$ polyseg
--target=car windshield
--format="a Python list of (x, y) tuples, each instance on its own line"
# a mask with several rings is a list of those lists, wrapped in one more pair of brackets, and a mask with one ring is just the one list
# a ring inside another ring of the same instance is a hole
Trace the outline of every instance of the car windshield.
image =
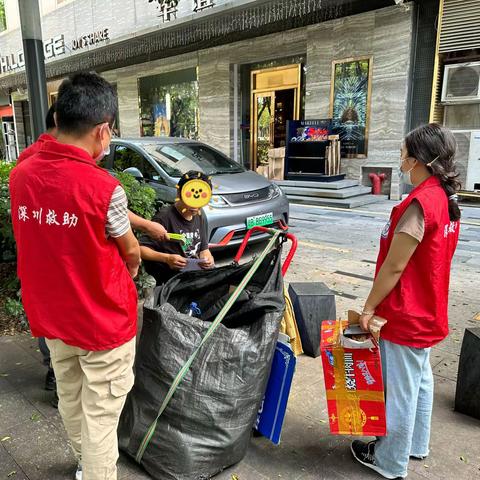
[(242, 166), (220, 153), (205, 145), (204, 144), (152, 144), (142, 145), (145, 150), (153, 157), (169, 176), (174, 177), (179, 177), (191, 170), (195, 170), (200, 171), (208, 175), (213, 175), (235, 173), (240, 173), (246, 171)]

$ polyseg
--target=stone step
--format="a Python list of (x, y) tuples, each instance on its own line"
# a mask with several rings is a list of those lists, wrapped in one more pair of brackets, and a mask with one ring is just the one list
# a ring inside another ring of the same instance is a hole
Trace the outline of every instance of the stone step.
[(294, 195), (288, 197), (289, 201), (292, 203), (321, 206), (347, 208), (355, 208), (370, 204), (377, 203), (385, 199), (387, 196), (379, 195), (363, 195), (355, 197), (342, 199), (334, 198), (319, 198)]
[(295, 187), (308, 188), (335, 189), (333, 190), (353, 187), (359, 185), (358, 181), (347, 179), (334, 182), (305, 181), (288, 180), (278, 181), (274, 182), (281, 187)]
[(319, 198), (317, 197), (328, 198), (341, 198), (339, 199), (355, 197), (362, 195), (367, 195), (371, 193), (371, 187), (367, 187), (359, 185), (340, 189), (309, 188), (301, 187), (283, 186), (279, 187), (285, 192), (288, 198), (292, 195)]

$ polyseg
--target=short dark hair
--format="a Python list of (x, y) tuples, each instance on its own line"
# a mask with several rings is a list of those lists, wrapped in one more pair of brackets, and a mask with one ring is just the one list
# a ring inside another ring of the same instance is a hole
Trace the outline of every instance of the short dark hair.
[(50, 107), (48, 111), (45, 119), (46, 125), (46, 130), (50, 130), (56, 127), (55, 121), (54, 119), (55, 107), (55, 103), (53, 103)]
[(191, 170), (186, 173), (182, 176), (178, 182), (178, 191), (180, 192), (183, 187), (189, 180), (196, 179), (202, 180), (209, 184), (210, 188), (212, 188), (211, 178), (202, 172), (193, 170)]
[(117, 98), (112, 85), (96, 73), (92, 72), (90, 73), (79, 73), (63, 81), (60, 87), (56, 105), (56, 110), (57, 126), (60, 131), (71, 134), (78, 135), (83, 135), (96, 126), (104, 122), (109, 123), (112, 127), (117, 111)]

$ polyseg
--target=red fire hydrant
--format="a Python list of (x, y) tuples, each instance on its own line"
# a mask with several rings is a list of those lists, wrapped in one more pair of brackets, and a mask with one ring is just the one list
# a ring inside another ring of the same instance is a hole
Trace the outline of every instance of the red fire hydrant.
[(372, 194), (377, 195), (381, 194), (381, 188), (382, 184), (386, 177), (386, 174), (382, 173), (379, 174), (375, 173), (371, 173), (370, 172), (369, 177), (372, 183)]

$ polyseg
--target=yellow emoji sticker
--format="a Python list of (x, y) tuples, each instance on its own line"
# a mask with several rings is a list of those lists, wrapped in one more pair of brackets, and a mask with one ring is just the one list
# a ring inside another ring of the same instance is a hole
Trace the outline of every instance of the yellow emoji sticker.
[(192, 208), (200, 208), (204, 207), (209, 204), (212, 195), (212, 191), (210, 185), (206, 181), (199, 179), (193, 179), (184, 184), (181, 190), (181, 199), (186, 206)]

